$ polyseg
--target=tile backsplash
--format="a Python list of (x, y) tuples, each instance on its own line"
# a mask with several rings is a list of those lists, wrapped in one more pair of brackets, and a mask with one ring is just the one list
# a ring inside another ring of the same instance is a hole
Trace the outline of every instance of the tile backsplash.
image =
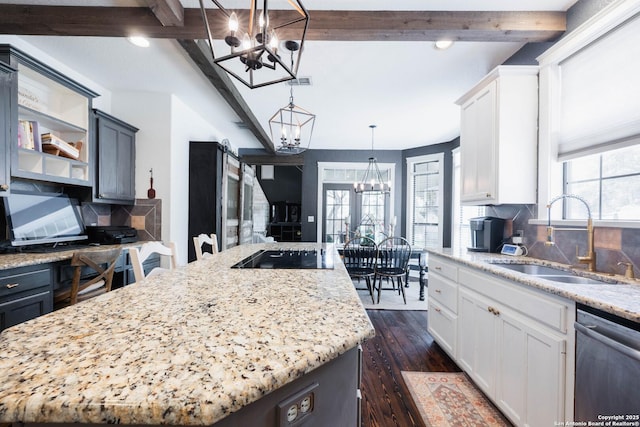
[[(578, 264), (576, 258), (576, 246), (580, 255), (585, 255), (587, 246), (586, 220), (584, 228), (578, 227), (574, 230), (554, 230), (554, 236), (555, 246), (546, 246), (547, 231), (545, 225), (535, 225), (529, 224), (529, 220), (537, 217), (537, 205), (501, 205), (487, 207), (487, 215), (495, 216), (506, 219), (505, 232), (505, 237), (510, 237), (517, 230), (524, 230), (524, 244), (528, 250), (528, 256), (582, 267), (587, 267), (582, 264)], [(623, 262), (633, 264), (636, 277), (640, 277), (640, 229), (604, 227), (600, 227), (596, 225), (594, 231), (594, 241), (598, 271), (607, 273), (624, 274), (626, 266), (617, 264)]]
[(136, 199), (135, 205), (110, 205), (91, 203), (82, 204), (82, 215), (85, 226), (95, 225), (102, 226), (130, 226), (134, 228), (138, 231), (138, 237), (140, 241), (161, 240), (162, 206), (160, 199)]

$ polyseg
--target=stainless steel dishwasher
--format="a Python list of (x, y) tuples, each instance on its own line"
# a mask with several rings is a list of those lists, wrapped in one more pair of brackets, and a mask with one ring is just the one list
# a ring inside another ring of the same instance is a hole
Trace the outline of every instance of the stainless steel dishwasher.
[(622, 421), (635, 423), (640, 421), (640, 324), (586, 306), (578, 305), (577, 318), (575, 325), (576, 333), (575, 421), (598, 422), (605, 421)]

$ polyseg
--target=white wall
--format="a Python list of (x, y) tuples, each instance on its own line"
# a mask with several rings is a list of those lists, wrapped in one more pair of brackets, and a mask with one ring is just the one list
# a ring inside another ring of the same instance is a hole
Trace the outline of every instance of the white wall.
[(97, 108), (109, 113), (111, 104), (111, 92), (107, 89), (94, 81), (79, 73), (66, 64), (49, 55), (44, 51), (37, 48), (20, 37), (13, 35), (0, 35), (0, 44), (9, 44), (23, 52), (46, 64), (53, 69), (61, 73), (80, 84), (101, 95), (93, 100), (93, 107)]
[(140, 129), (136, 136), (136, 198), (146, 198), (149, 185), (149, 170), (153, 167), (154, 185), (157, 198), (162, 200), (162, 240), (176, 242), (180, 265), (186, 264), (189, 238), (188, 233), (189, 141), (196, 140), (218, 141), (220, 132), (184, 102), (174, 95), (167, 93), (141, 92), (113, 93), (113, 115)]

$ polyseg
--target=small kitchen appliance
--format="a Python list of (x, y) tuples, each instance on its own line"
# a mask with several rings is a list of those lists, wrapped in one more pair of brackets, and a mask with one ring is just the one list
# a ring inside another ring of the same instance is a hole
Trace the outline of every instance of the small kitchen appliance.
[(498, 252), (503, 242), (504, 227), (505, 223), (504, 219), (494, 217), (487, 216), (483, 217), (470, 218), (471, 245), (467, 250), (474, 252)]

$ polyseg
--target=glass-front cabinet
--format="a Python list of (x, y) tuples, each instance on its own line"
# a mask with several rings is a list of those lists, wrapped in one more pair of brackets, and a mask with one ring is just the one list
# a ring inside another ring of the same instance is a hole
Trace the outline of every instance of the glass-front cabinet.
[(18, 76), (11, 89), (11, 129), (10, 133), (11, 173), (12, 177), (86, 186), (93, 186), (93, 152), (92, 154), (90, 112), (92, 100), (97, 94), (66, 77), (39, 61), (8, 45), (0, 45), (0, 60), (15, 68)]

